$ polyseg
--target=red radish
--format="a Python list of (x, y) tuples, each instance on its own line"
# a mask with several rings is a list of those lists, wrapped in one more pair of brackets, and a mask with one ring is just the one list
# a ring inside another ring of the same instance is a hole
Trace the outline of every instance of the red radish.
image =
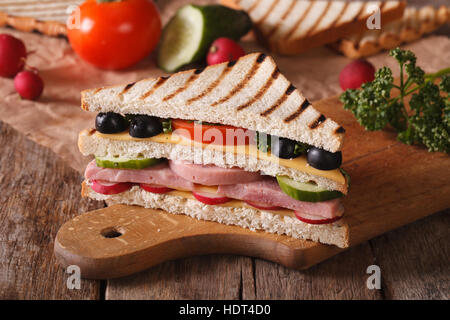
[(13, 77), (24, 68), (27, 55), (26, 49), (24, 43), (19, 39), (7, 34), (0, 34), (0, 76), (5, 77)]
[(212, 65), (224, 62), (237, 60), (240, 57), (245, 55), (245, 52), (239, 44), (233, 40), (229, 38), (222, 37), (215, 40), (212, 44), (209, 50), (207, 57), (207, 64)]
[(231, 200), (230, 198), (224, 197), (220, 195), (215, 194), (206, 192), (198, 192), (192, 191), (193, 196), (199, 201), (205, 204), (210, 205), (215, 205), (225, 203)]
[(43, 82), (37, 71), (33, 70), (34, 71), (27, 71), (29, 70), (18, 73), (14, 79), (14, 85), (15, 89), (23, 99), (35, 100), (41, 96), (44, 86)]
[(297, 212), (298, 211), (294, 211), (295, 214), (298, 219), (303, 222), (311, 224), (327, 224), (332, 223), (342, 218), (342, 216), (338, 216), (333, 218), (325, 218), (317, 216), (309, 215)]
[(261, 210), (279, 210), (280, 208), (281, 207), (275, 206), (270, 206), (263, 203), (247, 201), (244, 201), (251, 206)]
[(343, 90), (352, 89), (356, 89), (360, 88), (363, 83), (370, 82), (374, 80), (375, 74), (375, 68), (371, 63), (366, 60), (355, 60), (347, 65), (341, 72), (339, 78), (340, 85)]
[(116, 194), (124, 192), (130, 189), (133, 185), (132, 183), (124, 182), (120, 183), (110, 182), (105, 181), (93, 180), (92, 183), (92, 188), (95, 192), (103, 194), (108, 195)]
[(168, 192), (172, 190), (174, 190), (173, 189), (163, 186), (152, 184), (146, 184), (142, 183), (141, 182), (140, 187), (146, 191), (159, 194)]

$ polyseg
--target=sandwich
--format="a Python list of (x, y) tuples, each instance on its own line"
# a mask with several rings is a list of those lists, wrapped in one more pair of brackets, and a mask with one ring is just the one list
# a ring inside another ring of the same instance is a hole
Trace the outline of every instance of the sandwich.
[(230, 62), (176, 73), (170, 76), (143, 80), (130, 84), (86, 90), (82, 92), (82, 109), (96, 113), (95, 128), (83, 130), (79, 135), (78, 145), (81, 153), (96, 156), (87, 166), (81, 195), (94, 199), (130, 205), (161, 209), (174, 214), (184, 214), (194, 218), (263, 231), (344, 247), (349, 246), (349, 234), (341, 199), (348, 193), (349, 177), (341, 168), (342, 156), (341, 152), (345, 131), (339, 124), (317, 111), (298, 89), (283, 76), (272, 58), (262, 53), (252, 53)]
[(380, 17), (383, 24), (400, 19), (402, 16), (406, 1), (352, 1), (330, 0), (326, 1), (300, 0), (222, 0), (222, 4), (242, 9), (248, 13), (254, 24), (256, 36), (260, 42), (273, 52), (285, 55), (292, 55), (300, 53), (312, 48), (332, 43), (352, 34), (357, 34), (367, 29), (366, 20), (374, 13), (376, 8), (380, 8)]
[(404, 14), (402, 19), (383, 25), (380, 30), (367, 30), (364, 32), (350, 36), (340, 40), (331, 46), (350, 58), (358, 58), (370, 56), (384, 50), (392, 49), (402, 44), (414, 41), (429, 33), (434, 31), (450, 21), (450, 7), (442, 6), (437, 9), (431, 6), (425, 6), (420, 8), (409, 7), (405, 9)]

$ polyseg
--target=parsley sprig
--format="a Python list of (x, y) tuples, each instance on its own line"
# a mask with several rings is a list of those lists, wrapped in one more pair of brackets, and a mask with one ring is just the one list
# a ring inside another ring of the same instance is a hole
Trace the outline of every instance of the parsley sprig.
[[(340, 97), (345, 109), (352, 111), (359, 123), (369, 131), (381, 130), (388, 126), (394, 128), (398, 133), (397, 139), (407, 144), (421, 144), (426, 146), (430, 152), (438, 151), (450, 153), (450, 67), (433, 74), (426, 74), (420, 67), (416, 66), (416, 57), (413, 52), (397, 48), (390, 51), (390, 55), (398, 61), (400, 68), (400, 85), (395, 85), (391, 68), (385, 67), (378, 70), (373, 81), (362, 85), (361, 89), (348, 89)], [(409, 103), (410, 107), (408, 111), (405, 104), (408, 96), (411, 96)], [(398, 90), (398, 95), (390, 96), (394, 89)], [(441, 79), (440, 85), (435, 84), (435, 79)]]

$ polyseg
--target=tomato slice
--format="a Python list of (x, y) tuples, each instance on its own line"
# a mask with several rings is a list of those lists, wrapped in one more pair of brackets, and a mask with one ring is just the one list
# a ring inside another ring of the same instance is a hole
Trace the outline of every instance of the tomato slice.
[(118, 183), (114, 182), (110, 182), (97, 180), (92, 180), (92, 188), (95, 192), (103, 194), (108, 195), (116, 194), (124, 192), (130, 189), (133, 185), (133, 183), (125, 182)]
[(270, 206), (266, 204), (258, 202), (246, 201), (245, 202), (249, 205), (258, 209), (265, 210), (278, 210), (281, 208), (277, 206)]
[(152, 184), (147, 184), (141, 183), (140, 186), (142, 189), (149, 192), (161, 194), (162, 193), (166, 193), (172, 190), (174, 190), (173, 189), (163, 186)]
[(324, 218), (322, 217), (309, 215), (300, 213), (296, 211), (294, 211), (295, 214), (298, 219), (303, 222), (311, 224), (327, 224), (332, 223), (342, 218), (342, 216), (338, 216), (333, 218)]
[(190, 121), (178, 119), (173, 119), (172, 122), (173, 133), (195, 141), (206, 144), (223, 145), (246, 145), (250, 144), (250, 141), (254, 141), (255, 132), (250, 130), (227, 125), (222, 125), (200, 124), (194, 121)]

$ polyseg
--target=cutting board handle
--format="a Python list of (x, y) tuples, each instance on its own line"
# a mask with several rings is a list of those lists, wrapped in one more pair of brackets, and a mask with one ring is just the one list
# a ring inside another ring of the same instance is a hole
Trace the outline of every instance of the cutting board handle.
[(85, 213), (65, 223), (59, 230), (55, 239), (54, 252), (62, 266), (76, 265), (80, 267), (82, 278), (105, 279), (120, 277), (141, 271), (165, 261), (191, 256), (209, 254), (235, 254), (256, 257), (272, 261), (291, 268), (304, 269), (340, 251), (339, 248), (262, 232), (256, 232), (238, 227), (224, 225), (213, 222), (201, 221), (182, 215), (173, 215), (163, 211), (123, 205), (114, 205), (109, 207)]

